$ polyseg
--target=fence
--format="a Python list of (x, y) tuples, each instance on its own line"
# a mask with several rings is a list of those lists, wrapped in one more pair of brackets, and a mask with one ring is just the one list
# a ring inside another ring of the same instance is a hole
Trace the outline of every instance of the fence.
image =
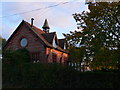
[(78, 62), (68, 62), (68, 64), (67, 65), (73, 68), (78, 71), (84, 72), (87, 71), (91, 71), (88, 65), (84, 65), (82, 62), (81, 64)]

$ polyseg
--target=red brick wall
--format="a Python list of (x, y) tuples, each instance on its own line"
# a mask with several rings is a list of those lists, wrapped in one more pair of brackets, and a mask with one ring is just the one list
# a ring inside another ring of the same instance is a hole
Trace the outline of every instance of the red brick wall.
[(54, 49), (46, 48), (46, 53), (48, 56), (48, 63), (53, 63), (54, 62), (53, 59), (55, 58), (57, 63), (65, 63), (67, 61), (68, 55), (68, 54), (58, 51)]
[[(20, 49), (23, 47), (20, 46), (20, 42), (21, 38), (25, 37), (26, 39), (27, 37), (28, 42), (28, 46), (27, 44), (26, 48), (30, 53), (30, 55), (37, 53), (38, 54), (39, 58), (39, 61), (43, 63), (47, 62), (47, 58), (45, 52), (46, 54), (45, 47), (44, 48), (43, 44), (41, 44), (40, 40), (35, 36), (31, 30), (29, 30), (28, 26), (27, 28), (25, 24), (23, 24), (19, 29), (18, 31), (12, 38), (6, 47), (6, 49), (10, 48), (14, 50)], [(37, 56), (37, 55), (35, 56), (36, 58)], [(32, 55), (31, 58), (32, 60)]]

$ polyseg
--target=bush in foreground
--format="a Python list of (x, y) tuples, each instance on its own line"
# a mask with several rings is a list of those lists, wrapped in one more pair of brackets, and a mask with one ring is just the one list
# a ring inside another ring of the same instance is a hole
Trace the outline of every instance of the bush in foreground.
[(3, 88), (62, 88), (60, 87), (65, 88), (118, 88), (118, 87), (120, 88), (119, 82), (120, 78), (120, 74), (119, 73), (105, 72), (87, 72), (83, 73), (73, 70), (73, 69), (63, 65), (57, 64), (41, 64), (25, 63), (27, 64), (23, 64), (22, 67), (13, 66), (9, 64), (3, 64)]

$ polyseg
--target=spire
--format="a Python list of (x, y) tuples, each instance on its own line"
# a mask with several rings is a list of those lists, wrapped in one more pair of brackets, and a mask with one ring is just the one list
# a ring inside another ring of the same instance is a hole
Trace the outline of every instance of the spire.
[(48, 24), (47, 20), (46, 18), (44, 24), (42, 28), (43, 28), (43, 32), (44, 31), (47, 33), (49, 33), (49, 30), (50, 28)]

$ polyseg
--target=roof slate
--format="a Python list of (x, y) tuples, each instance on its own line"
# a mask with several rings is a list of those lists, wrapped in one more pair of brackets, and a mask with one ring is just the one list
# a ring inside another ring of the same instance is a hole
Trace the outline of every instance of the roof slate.
[(59, 45), (62, 49), (64, 49), (65, 39), (58, 39)]
[[(64, 48), (64, 43), (63, 45), (64, 41), (63, 43), (64, 40), (62, 39), (58, 39), (58, 43), (59, 43), (57, 47), (58, 48), (54, 48), (52, 45), (52, 42), (54, 37), (56, 34), (56, 32), (46, 33), (40, 29), (34, 26), (34, 24), (31, 28), (31, 24), (25, 21), (24, 21), (28, 26), (38, 37), (40, 39), (44, 42), (44, 46), (45, 45), (48, 47), (53, 48), (60, 51), (67, 53), (63, 48)], [(59, 47), (59, 45), (60, 45), (60, 46)]]
[[(3, 48), (4, 49), (10, 41), (12, 38), (22, 25), (22, 24), (26, 24), (26, 25), (29, 29), (30, 30), (35, 34), (33, 35), (37, 35), (36, 36), (40, 41), (41, 42), (45, 45), (44, 46), (48, 47), (53, 48), (62, 52), (68, 53), (62, 48), (63, 46), (63, 42), (60, 38), (58, 41), (60, 41), (57, 43), (59, 43), (57, 47), (58, 48), (54, 48), (52, 45), (52, 42), (54, 37), (56, 34), (56, 32), (46, 33), (42, 30), (33, 25), (32, 26), (31, 28), (31, 24), (23, 20), (22, 21), (15, 31), (13, 33), (8, 40), (6, 44)], [(60, 46), (59, 47), (59, 45), (60, 45)]]
[(51, 32), (53, 33), (43, 33), (42, 35), (51, 45), (54, 37), (55, 33), (55, 32)]

